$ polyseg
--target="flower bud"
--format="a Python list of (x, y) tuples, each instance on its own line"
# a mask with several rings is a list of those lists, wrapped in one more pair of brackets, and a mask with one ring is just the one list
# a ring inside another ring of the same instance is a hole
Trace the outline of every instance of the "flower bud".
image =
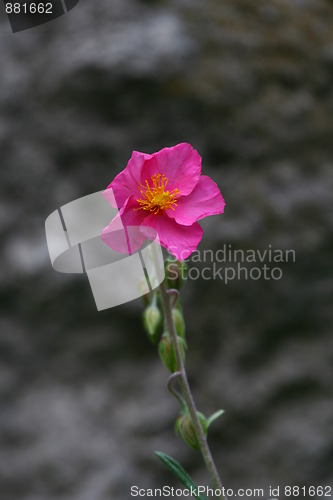
[(165, 259), (165, 270), (166, 278), (169, 288), (174, 288), (180, 290), (187, 278), (188, 267), (185, 261), (181, 261), (170, 259)]
[(178, 335), (185, 340), (185, 323), (184, 318), (182, 312), (178, 309), (173, 307), (172, 311), (172, 315), (176, 330)]
[[(175, 425), (175, 429), (176, 433), (180, 435), (185, 442), (185, 443), (195, 449), (199, 449), (200, 447), (195, 431), (192, 421), (191, 417), (187, 408), (182, 410), (177, 420)], [(207, 424), (205, 416), (201, 412), (197, 412), (197, 414), (205, 435), (206, 435), (207, 431)]]
[(163, 317), (159, 309), (156, 305), (153, 304), (146, 308), (143, 314), (143, 321), (144, 327), (147, 333), (149, 338), (153, 344), (156, 344), (162, 332), (163, 328)]
[[(171, 337), (167, 331), (162, 336), (158, 346), (159, 350), (159, 354), (161, 359), (163, 363), (170, 372), (173, 373), (178, 369), (177, 365), (177, 361), (174, 348)], [(184, 362), (185, 358), (185, 352), (186, 346), (184, 341), (185, 340), (178, 336), (178, 341), (183, 362)]]
[(162, 336), (158, 346), (159, 354), (160, 357), (162, 361), (165, 366), (170, 372), (174, 372), (176, 368), (176, 363), (172, 342), (170, 337), (169, 334), (165, 333)]

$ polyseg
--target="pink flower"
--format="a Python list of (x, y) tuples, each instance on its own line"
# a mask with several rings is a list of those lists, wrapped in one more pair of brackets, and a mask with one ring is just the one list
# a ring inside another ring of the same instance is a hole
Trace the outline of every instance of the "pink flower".
[[(115, 199), (119, 212), (102, 233), (102, 240), (115, 250), (127, 252), (115, 237), (115, 232), (120, 226), (119, 217), (124, 227), (139, 226), (142, 234), (149, 239), (153, 239), (147, 228), (152, 228), (156, 231), (161, 245), (167, 249), (175, 257), (180, 260), (186, 259), (197, 247), (202, 238), (203, 231), (197, 221), (211, 215), (223, 213), (225, 204), (224, 200), (217, 185), (207, 176), (201, 175), (201, 158), (191, 145), (186, 143), (182, 143), (172, 147), (163, 149), (153, 154), (147, 154), (134, 151), (125, 169), (117, 175), (103, 194), (113, 206)], [(141, 246), (142, 242), (137, 241), (135, 250)]]

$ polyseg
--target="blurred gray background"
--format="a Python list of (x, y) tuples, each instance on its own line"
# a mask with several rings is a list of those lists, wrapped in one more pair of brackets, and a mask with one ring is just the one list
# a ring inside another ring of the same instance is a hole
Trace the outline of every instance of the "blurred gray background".
[(179, 409), (166, 388), (167, 373), (141, 328), (142, 300), (98, 313), (86, 278), (55, 273), (50, 266), (44, 232), (44, 220), (56, 208), (79, 197), (104, 189), (126, 164), (133, 149), (150, 153), (186, 140), (203, 156), (204, 172), (217, 181), (228, 204), (224, 215), (204, 221), (204, 236), (200, 249), (217, 249), (228, 243), (236, 249), (295, 249), (297, 262), (284, 263), (282, 280), (196, 281), (187, 284), (183, 293), (189, 343), (187, 362), (189, 377), (199, 408), (207, 414), (223, 407), (226, 414), (210, 428), (210, 443), (224, 482), (231, 488), (333, 484), (333, 411), (332, 266), (333, 2), (326, 0), (177, 0), (165, 1), (113, 0), (83, 1), (62, 19), (13, 35), (1, 4), (0, 45), (0, 232), (0, 395), (0, 500), (127, 500), (133, 483), (144, 488), (178, 484), (153, 454), (156, 449), (170, 454), (183, 463), (199, 484), (208, 483), (200, 455), (174, 436), (172, 428)]

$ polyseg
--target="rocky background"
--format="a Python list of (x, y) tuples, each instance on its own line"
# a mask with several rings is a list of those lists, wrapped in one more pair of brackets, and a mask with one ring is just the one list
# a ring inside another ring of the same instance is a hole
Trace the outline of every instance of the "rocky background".
[(44, 232), (44, 220), (54, 209), (76, 198), (103, 189), (126, 164), (133, 149), (151, 152), (186, 140), (204, 156), (204, 171), (218, 182), (228, 205), (224, 216), (204, 221), (205, 236), (199, 248), (216, 250), (226, 244), (235, 249), (295, 249), (296, 261), (282, 264), (282, 280), (192, 281), (183, 290), (190, 348), (187, 359), (190, 380), (200, 409), (207, 414), (222, 407), (226, 414), (211, 427), (210, 442), (225, 484), (230, 488), (266, 488), (270, 485), (324, 485), (333, 483), (333, 411), (332, 265), (333, 3), (328, 0), (160, 0), (101, 0), (81, 3), (66, 16), (25, 32), (12, 34), (2, 6), (0, 29), (0, 153), (0, 228), (1, 234), (0, 265), (0, 496), (1, 500), (125, 500), (130, 498), (130, 486), (157, 487), (179, 484), (153, 454), (158, 449), (177, 457), (201, 485), (208, 481), (200, 456), (174, 436), (172, 427), (179, 409), (165, 388), (168, 375), (140, 326), (141, 300), (98, 313), (86, 278), (55, 273), (50, 266)]

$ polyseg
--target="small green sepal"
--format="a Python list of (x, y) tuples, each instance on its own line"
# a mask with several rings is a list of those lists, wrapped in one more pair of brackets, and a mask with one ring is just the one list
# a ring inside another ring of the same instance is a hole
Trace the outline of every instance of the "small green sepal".
[(221, 409), (217, 411), (208, 418), (206, 422), (207, 424), (207, 431), (209, 427), (216, 419), (217, 419), (224, 414), (224, 410)]

